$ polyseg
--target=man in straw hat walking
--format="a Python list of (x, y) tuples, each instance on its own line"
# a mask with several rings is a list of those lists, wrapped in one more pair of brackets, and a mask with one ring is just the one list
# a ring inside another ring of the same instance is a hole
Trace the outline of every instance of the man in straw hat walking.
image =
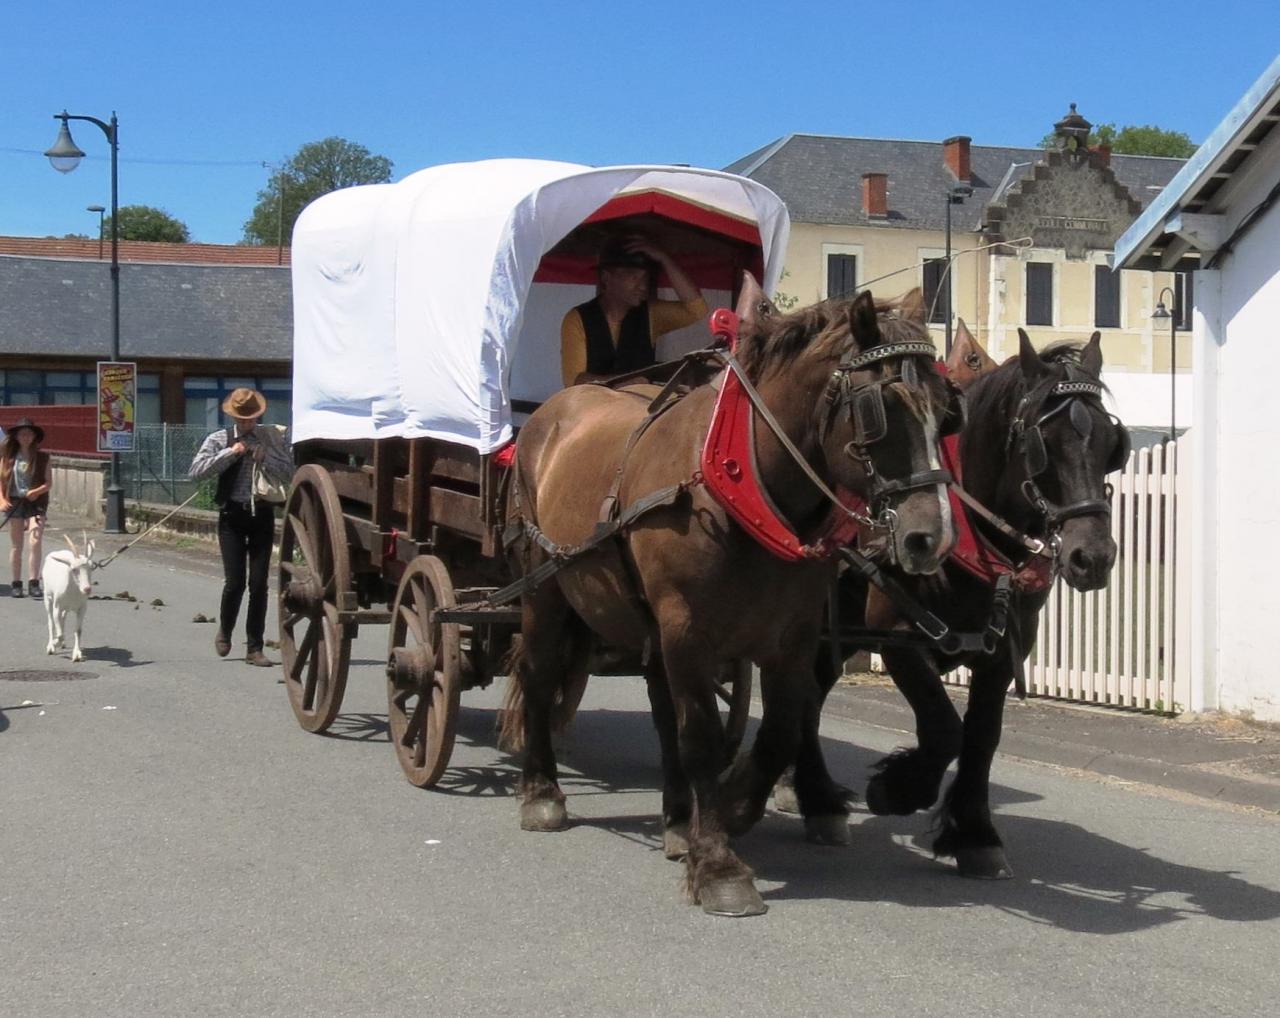
[(232, 419), (232, 425), (207, 435), (193, 461), (188, 475), (195, 479), (218, 476), (215, 499), (219, 509), (218, 536), (225, 577), (220, 606), (219, 624), (214, 643), (216, 653), (224, 658), (230, 651), (231, 640), (247, 581), (249, 596), (246, 624), (246, 663), (264, 668), (272, 665), (263, 652), (269, 568), (274, 535), (274, 516), (272, 503), (254, 497), (254, 464), (273, 481), (287, 484), (294, 470), (289, 445), (270, 428), (259, 429), (258, 422), (268, 407), (264, 395), (251, 388), (236, 388), (222, 404), (223, 411)]

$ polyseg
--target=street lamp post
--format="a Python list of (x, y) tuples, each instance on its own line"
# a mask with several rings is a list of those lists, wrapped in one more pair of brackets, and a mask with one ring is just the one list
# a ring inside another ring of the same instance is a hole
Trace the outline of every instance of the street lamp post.
[(103, 218), (105, 211), (105, 207), (100, 205), (94, 205), (86, 206), (86, 210), (95, 213), (99, 214), (99, 246), (98, 257), (100, 261), (103, 256), (103, 234), (104, 236)]
[[(56, 171), (67, 174), (77, 167), (85, 153), (77, 147), (69, 131), (69, 121), (78, 120), (93, 123), (103, 131), (110, 145), (111, 161), (111, 205), (112, 227), (111, 241), (112, 335), (111, 360), (118, 361), (120, 354), (119, 268), (118, 253), (118, 121), (114, 111), (108, 123), (91, 116), (71, 115), (65, 111), (53, 116), (62, 122), (53, 146), (44, 153)], [(125, 533), (124, 491), (120, 485), (119, 453), (112, 451), (110, 461), (110, 478), (106, 492), (105, 531), (109, 533)]]
[[(1168, 441), (1172, 444), (1176, 439), (1176, 342), (1177, 318), (1180, 310), (1177, 305), (1176, 294), (1172, 287), (1165, 286), (1159, 293), (1156, 307), (1151, 316), (1153, 320), (1170, 320), (1170, 416)], [(1164, 299), (1166, 292), (1170, 297), (1170, 305), (1166, 306)]]
[(945, 191), (945, 251), (944, 268), (941, 281), (943, 306), (945, 319), (945, 355), (949, 356), (951, 352), (953, 331), (952, 320), (951, 284), (952, 252), (951, 248), (952, 226), (952, 205), (961, 204), (974, 192), (972, 186), (965, 184), (954, 184)]

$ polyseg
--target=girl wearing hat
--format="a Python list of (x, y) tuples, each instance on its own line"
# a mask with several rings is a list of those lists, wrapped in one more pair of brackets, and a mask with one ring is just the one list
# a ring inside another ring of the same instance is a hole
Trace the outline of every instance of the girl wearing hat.
[(264, 668), (272, 665), (263, 652), (268, 593), (268, 573), (274, 537), (274, 511), (271, 503), (253, 497), (253, 468), (256, 463), (272, 481), (288, 484), (294, 468), (288, 444), (271, 429), (257, 426), (268, 405), (264, 396), (252, 388), (237, 388), (221, 406), (234, 425), (208, 434), (193, 461), (188, 475), (194, 479), (218, 476), (214, 499), (219, 508), (218, 539), (224, 570), (224, 584), (220, 606), (219, 624), (214, 643), (216, 653), (225, 658), (247, 584), (249, 596), (246, 624), (246, 663)]
[(0, 515), (11, 534), (10, 567), (12, 578), (11, 597), (23, 597), (21, 566), (24, 540), (29, 531), (31, 538), (28, 555), (29, 593), (32, 598), (43, 598), (39, 573), (42, 565), (42, 537), (49, 499), (50, 481), (49, 456), (38, 448), (44, 437), (44, 431), (29, 418), (23, 418), (10, 428), (0, 446)]

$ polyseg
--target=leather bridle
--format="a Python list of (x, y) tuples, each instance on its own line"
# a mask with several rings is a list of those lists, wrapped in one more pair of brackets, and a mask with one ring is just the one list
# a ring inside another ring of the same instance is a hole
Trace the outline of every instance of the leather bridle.
[[(869, 367), (892, 360), (902, 360), (901, 373), (903, 381), (909, 384), (913, 375), (919, 381), (914, 362), (907, 358), (926, 357), (930, 373), (937, 349), (929, 342), (901, 342), (874, 347), (862, 352), (847, 351), (832, 374), (825, 392), (825, 412), (819, 433), (826, 435), (837, 417), (847, 414), (853, 438), (845, 445), (844, 452), (861, 466), (867, 476), (868, 486), (866, 500), (872, 516), (892, 520), (892, 510), (887, 506), (890, 500), (905, 493), (939, 485), (950, 485), (954, 479), (949, 470), (941, 469), (915, 472), (900, 478), (883, 478), (875, 469), (871, 448), (888, 436), (888, 426), (883, 389), (894, 380), (887, 379), (858, 380), (855, 376)], [(960, 399), (956, 389), (952, 399)]]

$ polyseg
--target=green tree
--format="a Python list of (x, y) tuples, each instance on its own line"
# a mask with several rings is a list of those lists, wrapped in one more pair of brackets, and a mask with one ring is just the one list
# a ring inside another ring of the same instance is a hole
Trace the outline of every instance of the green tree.
[[(142, 205), (131, 205), (118, 208), (119, 238), (123, 240), (183, 243), (189, 242), (190, 238), (188, 227), (163, 209)], [(106, 216), (103, 225), (103, 236), (109, 239), (112, 234), (112, 217)]]
[(389, 182), (393, 163), (385, 157), (371, 154), (365, 147), (337, 136), (304, 145), (280, 167), (271, 168), (267, 183), (259, 192), (251, 217), (244, 225), (244, 239), (248, 244), (275, 245), (279, 236), (286, 245), (290, 241), (293, 225), (303, 208), (322, 194), (360, 184)]
[[(1094, 126), (1090, 131), (1087, 142), (1088, 146), (1107, 145), (1116, 154), (1160, 156), (1187, 159), (1199, 148), (1186, 133), (1164, 129), (1151, 125), (1128, 125), (1118, 128), (1113, 124), (1107, 123)], [(1054, 148), (1059, 143), (1056, 134), (1050, 133), (1041, 140), (1041, 148)]]

